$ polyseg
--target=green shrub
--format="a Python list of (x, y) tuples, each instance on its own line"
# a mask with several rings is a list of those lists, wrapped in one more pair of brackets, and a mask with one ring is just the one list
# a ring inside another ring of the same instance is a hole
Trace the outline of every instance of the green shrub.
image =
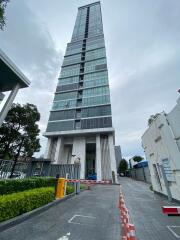
[(0, 195), (6, 194), (10, 194), (15, 192), (19, 192), (31, 189), (44, 187), (55, 186), (56, 179), (52, 177), (34, 177), (34, 178), (16, 179), (0, 180)]
[(87, 186), (84, 184), (80, 184), (80, 189), (82, 190), (86, 189)]
[(4, 195), (0, 197), (0, 222), (14, 217), (30, 211), (34, 209), (44, 205), (54, 200), (54, 188), (52, 187), (47, 187), (45, 188), (39, 188), (12, 194)]
[(66, 195), (68, 195), (74, 192), (74, 186), (70, 184), (67, 184), (66, 191)]

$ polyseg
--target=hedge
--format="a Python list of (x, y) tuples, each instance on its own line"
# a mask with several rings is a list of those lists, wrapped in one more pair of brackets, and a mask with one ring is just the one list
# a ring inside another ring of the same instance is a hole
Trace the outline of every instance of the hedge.
[(4, 195), (0, 197), (0, 222), (4, 221), (22, 214), (44, 205), (54, 200), (54, 188), (52, 187), (48, 187), (44, 188), (39, 188), (12, 194)]
[(72, 185), (67, 185), (66, 190), (66, 194), (68, 195), (74, 192), (74, 186)]
[(16, 179), (0, 180), (0, 195), (7, 194), (24, 191), (31, 189), (45, 187), (55, 186), (56, 179), (52, 177), (34, 177), (34, 178)]

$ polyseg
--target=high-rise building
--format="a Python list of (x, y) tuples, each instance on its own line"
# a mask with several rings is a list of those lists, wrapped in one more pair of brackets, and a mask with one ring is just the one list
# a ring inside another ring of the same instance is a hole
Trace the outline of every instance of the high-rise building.
[(96, 2), (91, 4), (83, 6), (79, 8), (73, 32), (71, 42), (67, 46), (55, 95), (45, 135), (48, 139), (47, 147), (45, 157), (50, 158), (52, 162), (62, 164), (73, 163), (76, 158), (79, 158), (81, 163), (81, 178), (87, 178), (96, 175), (98, 180), (112, 179), (114, 173), (116, 179), (116, 164), (114, 148), (114, 130), (112, 126), (111, 106), (106, 55), (100, 2)]

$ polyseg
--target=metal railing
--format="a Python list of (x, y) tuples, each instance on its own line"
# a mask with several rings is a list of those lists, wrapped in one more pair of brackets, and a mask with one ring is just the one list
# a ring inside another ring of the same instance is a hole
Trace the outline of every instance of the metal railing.
[[(68, 178), (75, 179), (79, 179), (80, 173), (80, 165), (78, 164), (51, 164), (51, 162), (47, 163), (46, 161), (35, 162), (31, 161), (32, 162), (17, 162), (13, 173), (12, 178), (21, 179), (27, 177), (31, 177), (35, 176), (39, 177), (44, 176), (50, 176), (55, 177), (57, 176), (66, 178), (66, 177), (68, 173)], [(0, 160), (0, 179), (6, 179), (10, 178), (11, 173), (14, 161), (10, 160)]]
[[(8, 179), (10, 177), (12, 168), (13, 166), (14, 161), (10, 160), (0, 160), (0, 179), (5, 178), (3, 179)], [(17, 162), (16, 166), (15, 167), (14, 172), (12, 176), (12, 178), (17, 178), (21, 179), (26, 177), (28, 172), (29, 167), (29, 163), (21, 162)]]

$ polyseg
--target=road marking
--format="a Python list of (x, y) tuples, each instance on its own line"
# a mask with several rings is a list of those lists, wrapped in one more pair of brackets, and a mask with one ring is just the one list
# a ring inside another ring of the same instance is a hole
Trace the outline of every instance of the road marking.
[(68, 240), (70, 235), (70, 232), (68, 233), (67, 234), (63, 236), (56, 240)]
[(180, 239), (180, 235), (177, 235), (177, 233), (173, 231), (172, 227), (173, 228), (180, 228), (180, 226), (167, 226), (167, 227), (172, 234), (177, 238)]
[[(73, 220), (77, 217), (88, 218), (92, 219), (96, 219), (97, 218), (92, 216), (78, 215), (74, 215), (69, 221), (68, 219), (68, 223), (75, 224), (83, 225), (87, 225), (87, 224), (83, 224), (78, 222), (73, 222)], [(88, 225), (89, 225), (90, 224), (88, 224)]]

